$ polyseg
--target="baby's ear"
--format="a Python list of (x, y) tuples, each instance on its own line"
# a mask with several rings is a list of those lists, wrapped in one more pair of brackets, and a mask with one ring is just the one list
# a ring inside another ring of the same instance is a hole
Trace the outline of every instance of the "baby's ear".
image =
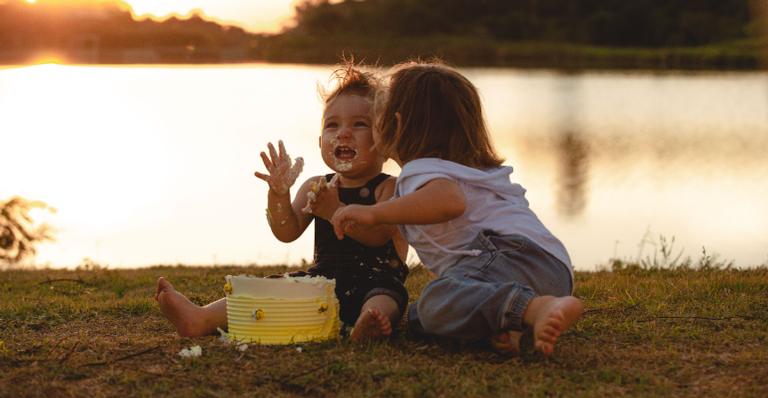
[(318, 139), (318, 144), (319, 148), (322, 148), (322, 136), (319, 136)]

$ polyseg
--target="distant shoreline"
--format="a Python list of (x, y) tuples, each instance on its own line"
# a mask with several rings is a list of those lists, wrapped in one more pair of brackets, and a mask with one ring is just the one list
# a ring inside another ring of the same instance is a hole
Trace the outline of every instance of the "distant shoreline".
[[(420, 38), (406, 41), (362, 39), (324, 39), (282, 35), (264, 38), (253, 48), (153, 48), (91, 49), (87, 51), (71, 51), (52, 49), (18, 52), (0, 51), (0, 66), (19, 66), (46, 63), (104, 65), (166, 64), (170, 65), (229, 64), (257, 63), (327, 65), (337, 64), (343, 56), (350, 56), (369, 65), (387, 66), (409, 59), (439, 57), (458, 67), (505, 67), (531, 69), (588, 70), (725, 70), (748, 71), (763, 70), (766, 64), (762, 58), (763, 49), (753, 41), (698, 47), (662, 48), (616, 48), (546, 42), (493, 42), (466, 38), (444, 37)], [(54, 63), (44, 57), (35, 58), (35, 54), (57, 54)]]
[(768, 54), (768, 47), (764, 48), (756, 41), (751, 40), (696, 47), (656, 48), (630, 48), (604, 47), (554, 42), (515, 42), (493, 41), (464, 37), (448, 37), (440, 36), (403, 40), (359, 38), (312, 38), (304, 36), (282, 35), (265, 39), (254, 52), (260, 59), (271, 62), (314, 63), (337, 63), (343, 54), (352, 55), (368, 64), (390, 65), (417, 57), (426, 58), (437, 56), (457, 66), (536, 68), (572, 70), (588, 69), (603, 70), (645, 69), (654, 70), (761, 70), (766, 65), (761, 58), (761, 54)]

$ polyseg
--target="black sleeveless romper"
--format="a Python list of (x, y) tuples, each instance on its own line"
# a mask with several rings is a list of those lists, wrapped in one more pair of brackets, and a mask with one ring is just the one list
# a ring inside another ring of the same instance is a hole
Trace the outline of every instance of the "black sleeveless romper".
[[(409, 298), (404, 284), (409, 269), (399, 257), (392, 241), (388, 241), (383, 247), (368, 247), (346, 236), (342, 240), (338, 240), (330, 223), (323, 218), (313, 217), (315, 226), (314, 265), (307, 272), (314, 276), (319, 275), (336, 280), (336, 294), (340, 304), (340, 320), (348, 326), (353, 326), (360, 313), (363, 303), (372, 296), (382, 294), (390, 296), (397, 302), (403, 315)], [(376, 187), (391, 176), (381, 173), (366, 183), (363, 187), (351, 188), (338, 187), (339, 199), (344, 204), (372, 205), (376, 203), (375, 194)], [(329, 174), (324, 177), (329, 182), (334, 174)]]

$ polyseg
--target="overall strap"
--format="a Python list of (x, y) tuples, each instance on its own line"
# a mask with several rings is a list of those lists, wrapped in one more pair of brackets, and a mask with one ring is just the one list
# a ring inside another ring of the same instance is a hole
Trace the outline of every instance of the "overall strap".
[[(387, 180), (391, 176), (385, 173), (380, 173), (365, 184), (364, 187), (368, 188), (371, 192), (375, 191), (379, 184)], [(324, 175), (326, 182), (330, 182), (336, 173), (331, 173)]]
[(375, 190), (378, 186), (378, 185), (387, 180), (387, 179), (391, 176), (385, 173), (381, 173), (375, 177), (367, 182), (365, 186), (372, 192), (375, 192)]

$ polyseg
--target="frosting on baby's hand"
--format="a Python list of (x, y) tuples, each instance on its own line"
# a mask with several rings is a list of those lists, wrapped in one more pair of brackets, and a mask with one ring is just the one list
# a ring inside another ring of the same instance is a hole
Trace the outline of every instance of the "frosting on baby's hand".
[(269, 174), (265, 174), (258, 172), (254, 172), (255, 176), (263, 180), (269, 184), (271, 190), (278, 194), (284, 194), (288, 193), (291, 186), (293, 186), (300, 173), (302, 172), (304, 163), (303, 158), (297, 157), (294, 163), (286, 151), (282, 140), (279, 141), (279, 152), (276, 151), (272, 143), (268, 143), (269, 157), (265, 152), (261, 152), (260, 156)]

